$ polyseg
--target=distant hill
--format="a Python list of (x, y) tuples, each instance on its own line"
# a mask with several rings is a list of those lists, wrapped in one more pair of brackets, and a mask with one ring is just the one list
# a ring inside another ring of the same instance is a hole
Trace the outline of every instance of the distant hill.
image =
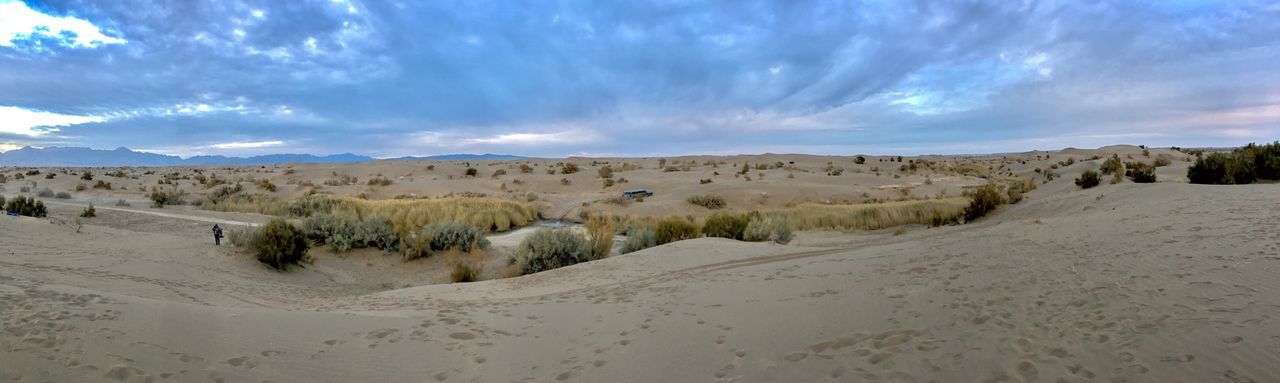
[(372, 157), (357, 155), (349, 153), (323, 156), (317, 156), (309, 154), (277, 154), (247, 157), (205, 156), (195, 156), (186, 159), (176, 156), (134, 151), (123, 147), (112, 150), (101, 150), (79, 147), (57, 147), (35, 148), (29, 146), (6, 152), (0, 153), (0, 166), (79, 166), (83, 167), (106, 166), (172, 166), (195, 165), (256, 165), (311, 162), (357, 162), (372, 161)]
[(421, 157), (409, 156), (394, 158), (389, 158), (386, 160), (519, 160), (529, 158), (526, 157), (511, 155), (484, 153), (486, 154), (449, 154)]

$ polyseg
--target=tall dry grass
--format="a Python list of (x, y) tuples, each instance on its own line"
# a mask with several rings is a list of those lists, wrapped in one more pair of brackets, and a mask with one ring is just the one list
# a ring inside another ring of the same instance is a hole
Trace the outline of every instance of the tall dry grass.
[(459, 197), (435, 199), (403, 200), (367, 200), (350, 197), (326, 195), (311, 195), (292, 200), (287, 200), (261, 195), (250, 195), (249, 197), (229, 198), (216, 204), (206, 204), (205, 208), (218, 211), (251, 212), (278, 216), (309, 217), (316, 214), (330, 214), (361, 219), (368, 217), (383, 217), (389, 221), (397, 235), (403, 236), (431, 223), (457, 222), (468, 224), (487, 231), (504, 231), (530, 224), (537, 220), (538, 209), (534, 204), (494, 198), (476, 197)]
[(970, 199), (962, 197), (941, 199), (900, 201), (868, 204), (834, 205), (808, 203), (789, 208), (761, 211), (762, 215), (787, 218), (796, 230), (830, 229), (835, 230), (848, 230), (852, 229), (873, 230), (909, 224), (940, 225), (954, 222), (962, 215)]

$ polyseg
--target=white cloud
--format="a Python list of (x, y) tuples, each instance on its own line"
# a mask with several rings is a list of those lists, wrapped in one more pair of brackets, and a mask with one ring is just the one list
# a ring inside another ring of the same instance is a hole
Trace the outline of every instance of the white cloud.
[(22, 148), (24, 145), (19, 144), (11, 142), (6, 143), (0, 143), (0, 152), (5, 152)]
[[(12, 47), (16, 41), (25, 40), (41, 37), (59, 39), (63, 45), (76, 48), (90, 48), (112, 44), (125, 44), (126, 40), (105, 35), (99, 28), (86, 20), (73, 17), (56, 17), (45, 14), (31, 8), (21, 1), (9, 0), (0, 0), (0, 46)], [(68, 33), (74, 37), (65, 37)]]
[(465, 144), (496, 145), (534, 145), (557, 144), (580, 143), (590, 141), (594, 139), (594, 135), (573, 131), (564, 131), (566, 132), (544, 133), (515, 133), (503, 134), (487, 137), (465, 139), (461, 142)]
[(217, 149), (242, 149), (259, 148), (275, 146), (280, 146), (284, 144), (284, 141), (275, 140), (270, 141), (244, 142), (231, 142), (208, 145), (205, 147)]
[(82, 116), (61, 114), (43, 111), (31, 110), (13, 106), (0, 106), (0, 133), (5, 133), (36, 137), (46, 135), (59, 129), (55, 127), (95, 122), (101, 122), (107, 119), (100, 116)]

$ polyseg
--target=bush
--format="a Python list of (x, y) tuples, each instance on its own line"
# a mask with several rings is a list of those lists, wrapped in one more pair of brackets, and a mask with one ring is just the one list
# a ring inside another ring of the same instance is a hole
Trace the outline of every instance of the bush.
[(9, 200), (5, 204), (5, 210), (9, 212), (31, 217), (47, 217), (47, 210), (42, 201), (29, 197), (19, 196)]
[(627, 231), (627, 237), (619, 253), (625, 254), (651, 247), (657, 246), (657, 242), (655, 230), (651, 228), (633, 228)]
[(70, 193), (66, 192), (57, 192), (55, 196), (56, 198), (61, 199), (69, 199), (72, 197)]
[(255, 248), (258, 260), (277, 270), (285, 270), (290, 264), (297, 264), (305, 259), (308, 246), (303, 231), (295, 227), (283, 219), (279, 218), (273, 218), (262, 228), (256, 238)]
[(697, 226), (683, 219), (677, 218), (670, 218), (658, 222), (655, 231), (656, 241), (659, 245), (682, 240), (697, 238), (699, 234)]
[(484, 264), (463, 261), (459, 260), (454, 262), (454, 268), (450, 275), (451, 281), (455, 283), (473, 282), (478, 280)]
[(125, 207), (130, 206), (130, 204), (124, 199), (119, 199), (115, 205)]
[(89, 206), (84, 209), (80, 215), (80, 217), (87, 218), (97, 217), (96, 216), (96, 211), (91, 202)]
[(1280, 141), (1270, 144), (1261, 145), (1251, 144), (1234, 150), (1230, 153), (1213, 153), (1199, 157), (1195, 164), (1188, 169), (1188, 177), (1192, 183), (1203, 184), (1246, 184), (1255, 182), (1259, 180), (1280, 180)]
[[(970, 203), (964, 210), (964, 217), (967, 222), (971, 222), (985, 215), (994, 210), (1000, 205), (1004, 203), (1003, 198), (998, 189), (994, 184), (987, 184), (975, 191), (970, 198)], [(1096, 173), (1093, 173), (1095, 177), (1096, 181)]]
[(1122, 164), (1117, 154), (1116, 156), (1114, 153), (1112, 157), (1104, 161), (1100, 167), (1100, 171), (1104, 174), (1108, 175), (1117, 173), (1122, 170)]
[(153, 203), (152, 207), (161, 208), (166, 205), (180, 205), (184, 203), (183, 198), (185, 196), (186, 192), (180, 189), (174, 188), (169, 191), (165, 191), (154, 187), (148, 197)]
[(613, 169), (608, 165), (598, 169), (598, 177), (608, 179), (613, 177)]
[(112, 190), (112, 184), (108, 182), (104, 182), (103, 180), (97, 180), (93, 186), (94, 189), (101, 189)]
[(81, 175), (80, 179), (88, 181), (93, 180), (93, 173), (90, 171), (86, 171)]
[[(265, 179), (255, 179), (253, 182), (256, 187), (261, 190), (269, 192), (275, 192), (277, 189), (276, 185), (272, 183), (268, 180), (264, 178)], [(237, 187), (239, 186), (237, 183)]]
[(1074, 181), (1076, 185), (1083, 189), (1088, 189), (1100, 185), (1100, 177), (1098, 173), (1092, 170), (1087, 170), (1082, 172), (1081, 176)]
[(1153, 160), (1153, 166), (1158, 167), (1162, 167), (1171, 165), (1172, 159), (1164, 154), (1157, 156), (1157, 158)]
[(724, 197), (713, 195), (707, 195), (694, 195), (689, 197), (687, 201), (692, 204), (702, 206), (709, 209), (719, 209), (725, 207), (726, 203)]
[(709, 237), (716, 237), (740, 240), (744, 240), (744, 232), (750, 221), (746, 215), (720, 212), (715, 214), (706, 219), (703, 228), (704, 234)]
[(789, 221), (784, 218), (774, 216), (763, 215), (752, 218), (745, 228), (743, 234), (743, 239), (747, 241), (772, 241), (779, 244), (785, 244), (790, 242), (793, 237), (793, 230)]
[(470, 177), (476, 177), (478, 174), (478, 170), (474, 168), (468, 167), (465, 171), (465, 176)]
[(387, 219), (378, 217), (359, 219), (352, 216), (342, 216), (331, 214), (318, 214), (303, 220), (303, 230), (307, 238), (318, 244), (328, 244), (333, 251), (341, 252), (356, 248), (375, 248), (386, 251), (398, 248), (399, 244), (399, 237), (395, 235), (390, 224)]
[(860, 165), (865, 163), (866, 159), (864, 156), (860, 155), (859, 155), (855, 157), (854, 162), (855, 164), (859, 164)]
[(561, 174), (572, 174), (578, 172), (580, 168), (576, 164), (572, 163), (566, 163), (561, 166)]
[(1138, 162), (1130, 162), (1126, 164), (1126, 176), (1136, 183), (1152, 183), (1156, 182), (1155, 168), (1154, 166)]
[(608, 256), (612, 249), (615, 232), (614, 226), (611, 220), (603, 216), (598, 215), (590, 217), (586, 225), (590, 242), (591, 251), (590, 260), (602, 259)]
[(382, 177), (374, 177), (367, 180), (367, 186), (387, 186), (392, 184), (393, 182), (392, 180)]
[(584, 262), (590, 259), (592, 251), (589, 241), (568, 229), (548, 229), (544, 228), (536, 231), (524, 239), (517, 247), (515, 251), (514, 262), (519, 268), (522, 274), (530, 274), (562, 267)]
[(55, 194), (51, 189), (47, 188), (40, 190), (36, 195), (42, 198), (51, 198), (55, 196)]
[(468, 224), (455, 222), (430, 224), (402, 238), (401, 243), (401, 248), (406, 258), (410, 260), (420, 258), (428, 257), (440, 251), (455, 250), (466, 252), (489, 247), (489, 242), (484, 236), (484, 232), (474, 226)]
[(533, 170), (533, 168), (527, 164), (521, 164), (519, 168), (520, 168), (521, 173), (531, 173)]

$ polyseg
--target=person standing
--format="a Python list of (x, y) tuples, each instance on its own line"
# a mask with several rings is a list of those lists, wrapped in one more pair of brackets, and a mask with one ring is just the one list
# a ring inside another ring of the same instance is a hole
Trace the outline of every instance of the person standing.
[(215, 240), (215, 245), (220, 245), (220, 240), (223, 236), (222, 228), (217, 224), (215, 224), (212, 229)]

